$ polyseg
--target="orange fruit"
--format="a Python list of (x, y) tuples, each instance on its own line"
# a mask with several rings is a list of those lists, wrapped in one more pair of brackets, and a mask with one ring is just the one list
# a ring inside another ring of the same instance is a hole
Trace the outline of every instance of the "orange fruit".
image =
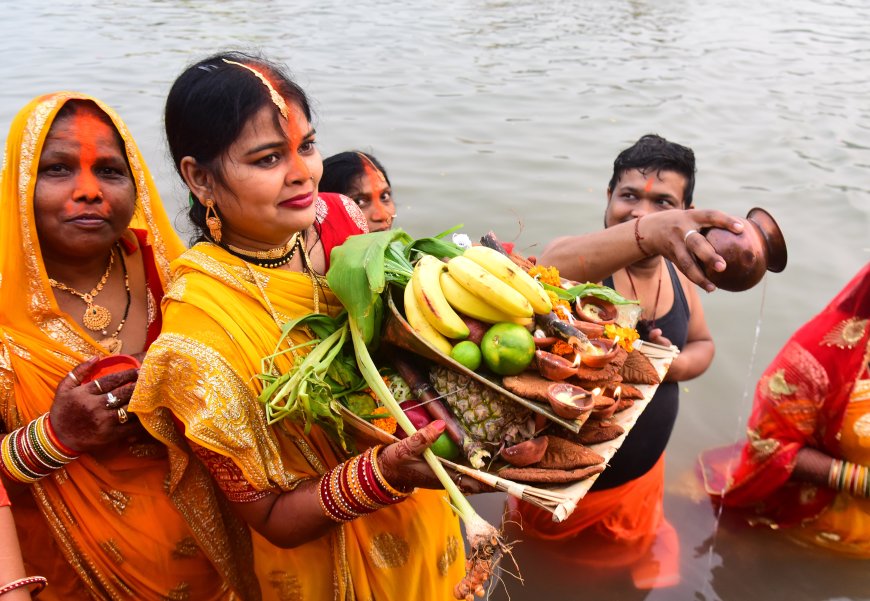
[(474, 371), (478, 369), (481, 363), (482, 357), (480, 347), (469, 339), (458, 343), (454, 346), (450, 354), (453, 359), (470, 370)]
[(515, 375), (525, 370), (531, 363), (534, 357), (536, 347), (531, 333), (524, 327), (518, 324), (506, 322), (502, 322), (494, 325), (488, 330), (481, 341), (481, 349), (483, 361), (490, 370), (499, 375)]

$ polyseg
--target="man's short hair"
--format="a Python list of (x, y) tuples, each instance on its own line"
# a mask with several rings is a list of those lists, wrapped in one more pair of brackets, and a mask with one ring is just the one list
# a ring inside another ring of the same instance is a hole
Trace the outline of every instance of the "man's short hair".
[(608, 186), (609, 191), (613, 191), (622, 175), (629, 170), (637, 170), (645, 175), (651, 172), (658, 174), (663, 171), (671, 171), (681, 174), (685, 179), (685, 186), (683, 196), (683, 205), (685, 209), (692, 205), (696, 169), (694, 153), (691, 148), (669, 141), (657, 134), (648, 134), (643, 136), (630, 147), (620, 152), (614, 162), (612, 176)]

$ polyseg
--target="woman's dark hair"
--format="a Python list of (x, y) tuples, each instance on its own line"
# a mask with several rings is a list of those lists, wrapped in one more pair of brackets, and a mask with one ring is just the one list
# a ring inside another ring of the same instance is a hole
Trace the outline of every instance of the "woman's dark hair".
[(672, 171), (681, 174), (686, 179), (683, 200), (683, 208), (689, 208), (692, 204), (696, 170), (694, 153), (690, 148), (669, 141), (662, 137), (655, 134), (648, 134), (643, 136), (630, 147), (620, 152), (614, 162), (612, 176), (607, 188), (613, 192), (622, 175), (627, 171), (635, 169), (645, 174), (652, 172)]
[[(210, 170), (219, 183), (225, 183), (220, 160), (240, 135), (246, 124), (265, 106), (274, 106), (268, 87), (250, 70), (228, 61), (250, 66), (260, 72), (287, 102), (295, 104), (310, 122), (311, 112), (309, 101), (305, 93), (290, 77), (283, 66), (253, 55), (235, 51), (215, 54), (188, 67), (174, 82), (167, 97), (164, 116), (167, 141), (176, 168), (181, 175), (181, 160), (187, 156), (194, 158), (200, 166)], [(197, 231), (195, 239), (201, 239), (208, 231), (205, 222), (205, 207), (191, 198), (192, 202), (187, 215)], [(279, 131), (284, 131), (279, 120), (279, 113), (276, 106), (274, 120)]]
[(323, 192), (341, 193), (347, 195), (349, 189), (356, 179), (365, 174), (365, 161), (367, 160), (382, 173), (387, 183), (391, 186), (387, 173), (383, 166), (373, 155), (356, 150), (338, 153), (323, 160), (323, 174), (318, 189)]

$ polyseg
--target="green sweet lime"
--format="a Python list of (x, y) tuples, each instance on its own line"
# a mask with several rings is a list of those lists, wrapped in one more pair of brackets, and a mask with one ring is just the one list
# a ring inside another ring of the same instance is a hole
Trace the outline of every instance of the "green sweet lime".
[(433, 453), (438, 456), (450, 460), (452, 460), (458, 457), (460, 453), (460, 448), (446, 433), (442, 433), (430, 447)]
[(525, 370), (531, 363), (534, 357), (536, 349), (533, 336), (526, 328), (516, 323), (502, 322), (492, 326), (484, 335), (480, 345), (483, 361), (490, 370), (499, 375), (515, 375)]
[(482, 359), (481, 349), (473, 342), (469, 340), (465, 340), (460, 342), (454, 346), (450, 354), (453, 359), (467, 368), (473, 371), (477, 370), (481, 363)]

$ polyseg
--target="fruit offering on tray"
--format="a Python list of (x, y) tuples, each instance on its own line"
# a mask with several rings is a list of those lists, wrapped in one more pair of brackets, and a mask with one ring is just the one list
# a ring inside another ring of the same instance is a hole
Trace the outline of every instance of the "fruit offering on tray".
[[(518, 256), (501, 252), (495, 248), (475, 245), (456, 256), (442, 259), (424, 254), (417, 261), (403, 294), (404, 316), (416, 336), (474, 374), (451, 367), (449, 361), (428, 362), (422, 367), (435, 394), (423, 406), (444, 408), (461, 434), (454, 439), (468, 464), (479, 469), (496, 470), (505, 477), (523, 482), (569, 482), (587, 477), (603, 469), (603, 458), (587, 451), (585, 445), (614, 438), (624, 433), (621, 427), (608, 421), (617, 412), (627, 408), (643, 394), (626, 382), (657, 383), (658, 373), (641, 352), (635, 352), (637, 303), (625, 299), (608, 287), (592, 284), (572, 285), (563, 281), (554, 268), (534, 266)], [(512, 399), (505, 391), (549, 407), (554, 415), (583, 424), (579, 433), (553, 425)], [(561, 461), (544, 460), (547, 441), (554, 444), (551, 455), (559, 448)], [(419, 388), (419, 373), (411, 376), (400, 368), (401, 377), (413, 377), (412, 390)], [(627, 392), (623, 398), (622, 387), (624, 380)]]

